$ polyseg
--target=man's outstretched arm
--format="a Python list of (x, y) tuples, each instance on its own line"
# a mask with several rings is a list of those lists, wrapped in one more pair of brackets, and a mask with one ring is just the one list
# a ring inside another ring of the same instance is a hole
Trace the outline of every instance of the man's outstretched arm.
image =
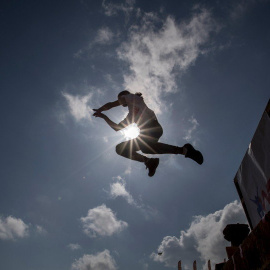
[(100, 113), (100, 112), (109, 110), (110, 109), (115, 107), (120, 106), (120, 104), (118, 100), (117, 100), (113, 102), (109, 102), (102, 106), (98, 109), (92, 109), (95, 111)]
[(98, 117), (103, 118), (110, 127), (116, 131), (118, 131), (126, 127), (123, 126), (125, 125), (119, 124), (117, 124), (109, 119), (107, 116), (100, 112), (96, 111), (93, 115), (96, 117)]

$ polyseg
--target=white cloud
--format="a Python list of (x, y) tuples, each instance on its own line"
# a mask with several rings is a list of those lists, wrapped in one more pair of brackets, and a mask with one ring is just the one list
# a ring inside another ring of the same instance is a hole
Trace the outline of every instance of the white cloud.
[(130, 165), (129, 168), (128, 166), (124, 173), (126, 175), (130, 175), (132, 171), (132, 169)]
[[(144, 204), (142, 198), (140, 197), (137, 202), (130, 193), (130, 192), (126, 190), (126, 183), (125, 179), (120, 176), (116, 176), (118, 177), (112, 177), (115, 182), (110, 185), (110, 191), (108, 192), (111, 198), (115, 199), (119, 197), (121, 197), (125, 199), (129, 204), (140, 210), (146, 219), (159, 217), (159, 211), (149, 206)], [(128, 173), (125, 170), (124, 174)]]
[(112, 198), (122, 197), (127, 200), (128, 203), (132, 205), (136, 205), (136, 204), (132, 196), (126, 189), (126, 182), (120, 176), (120, 180), (118, 177), (118, 181), (110, 185), (110, 194)]
[(181, 258), (184, 269), (190, 269), (192, 263), (195, 259), (199, 260), (200, 258), (202, 264), (205, 264), (203, 269), (207, 269), (206, 263), (210, 259), (212, 263), (218, 263), (223, 261), (226, 257), (225, 247), (230, 245), (230, 243), (224, 239), (222, 231), (229, 223), (246, 223), (246, 219), (241, 205), (239, 202), (235, 201), (223, 207), (225, 208), (205, 216), (195, 216), (189, 228), (185, 231), (181, 231), (179, 238), (172, 236), (168, 236), (164, 237), (158, 249), (158, 252), (162, 252), (162, 256), (158, 256), (157, 253), (152, 253), (151, 258), (155, 261), (163, 263), (167, 266), (175, 267)]
[(42, 226), (38, 225), (36, 225), (36, 231), (38, 234), (45, 235), (47, 234), (47, 232)]
[(103, 0), (102, 5), (105, 11), (105, 14), (108, 16), (113, 16), (118, 14), (118, 12), (124, 12), (124, 13), (126, 16), (127, 17), (134, 9), (135, 0), (127, 0), (123, 3), (119, 4), (116, 4), (112, 2), (108, 3), (108, 1), (104, 0)]
[(111, 30), (107, 27), (104, 27), (99, 29), (97, 35), (95, 39), (95, 43), (102, 44), (106, 44), (110, 43), (114, 35), (113, 34)]
[(116, 270), (117, 268), (116, 263), (114, 259), (110, 254), (110, 251), (105, 249), (103, 252), (98, 253), (94, 255), (83, 255), (80, 259), (75, 261), (72, 265), (72, 270)]
[[(109, 27), (103, 27), (99, 29), (98, 30), (96, 36), (93, 38), (91, 40), (87, 45), (87, 46), (78, 50), (74, 55), (75, 58), (81, 58), (84, 56), (88, 57), (90, 55), (86, 54), (93, 49), (95, 45), (107, 45), (111, 44), (115, 36), (115, 35), (111, 30)], [(94, 66), (91, 67), (94, 68)]]
[(91, 115), (92, 114), (91, 109), (88, 105), (92, 97), (92, 93), (90, 93), (84, 96), (77, 96), (79, 95), (74, 96), (70, 94), (66, 93), (63, 93), (63, 95), (66, 99), (67, 100), (70, 111), (70, 112), (74, 118), (78, 121), (83, 119), (92, 120)]
[(69, 248), (72, 250), (77, 250), (81, 248), (82, 247), (78, 244), (74, 244), (72, 243), (68, 245), (68, 249)]
[(105, 207), (107, 206), (103, 204), (95, 208), (89, 210), (87, 216), (81, 218), (81, 221), (83, 225), (83, 229), (84, 233), (88, 235), (90, 237), (96, 237), (97, 235), (102, 236), (111, 236), (112, 234), (120, 232), (126, 228), (127, 228), (128, 224), (125, 222), (121, 220), (117, 220), (115, 213), (109, 208)]
[(124, 87), (134, 92), (142, 92), (147, 101), (151, 103), (151, 107), (159, 114), (162, 94), (177, 91), (176, 78), (180, 75), (192, 64), (193, 64), (200, 54), (204, 52), (203, 46), (209, 41), (211, 31), (217, 31), (217, 26), (208, 10), (204, 9), (199, 10), (197, 9), (189, 20), (183, 22), (179, 25), (173, 17), (168, 16), (164, 22), (158, 21), (163, 25), (156, 30), (157, 20), (157, 15), (153, 13), (144, 14), (141, 20), (141, 25), (133, 25), (130, 30), (130, 35), (128, 41), (123, 44), (118, 50), (118, 56), (129, 64), (130, 73), (124, 75)]
[(0, 218), (0, 239), (5, 240), (14, 240), (17, 238), (23, 238), (28, 236), (29, 234), (29, 230), (28, 232), (29, 227), (28, 225), (24, 223), (21, 219), (12, 217), (13, 216), (10, 216), (6, 218), (5, 219), (1, 217)]
[(188, 121), (191, 123), (191, 127), (186, 131), (186, 135), (183, 139), (187, 140), (188, 141), (194, 140), (193, 141), (194, 146), (196, 144), (196, 140), (193, 135), (194, 135), (194, 133), (197, 129), (197, 128), (199, 125), (198, 121), (192, 116)]

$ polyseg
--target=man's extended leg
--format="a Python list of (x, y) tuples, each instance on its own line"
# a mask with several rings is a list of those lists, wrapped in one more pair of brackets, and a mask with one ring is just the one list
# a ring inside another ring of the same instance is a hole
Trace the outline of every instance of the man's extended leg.
[(200, 151), (196, 150), (191, 144), (186, 144), (182, 147), (175, 146), (163, 143), (158, 142), (154, 143), (145, 143), (147, 142), (143, 143), (142, 152), (148, 154), (180, 154), (185, 155), (186, 158), (190, 158), (195, 161), (199, 164), (201, 165), (203, 162), (203, 157)]
[(140, 151), (141, 149), (143, 153), (150, 154), (181, 154), (185, 155), (187, 151), (186, 150), (184, 147), (180, 147), (158, 142), (158, 139), (150, 137), (143, 137), (141, 136), (137, 138), (140, 146)]

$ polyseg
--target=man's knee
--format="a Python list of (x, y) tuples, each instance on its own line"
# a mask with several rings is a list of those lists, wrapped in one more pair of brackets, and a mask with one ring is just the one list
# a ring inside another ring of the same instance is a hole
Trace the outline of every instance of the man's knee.
[(126, 153), (127, 151), (126, 146), (124, 142), (121, 143), (117, 145), (116, 144), (116, 149), (115, 149), (117, 154), (123, 156), (124, 156), (128, 153)]
[(120, 155), (121, 155), (121, 152), (122, 148), (121, 144), (116, 145), (116, 148), (115, 149), (117, 154)]

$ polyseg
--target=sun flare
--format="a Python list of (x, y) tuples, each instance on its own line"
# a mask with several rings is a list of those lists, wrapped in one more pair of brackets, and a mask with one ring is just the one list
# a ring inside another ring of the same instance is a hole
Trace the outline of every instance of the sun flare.
[(132, 124), (130, 125), (121, 131), (125, 138), (126, 139), (128, 140), (136, 138), (140, 133), (140, 130), (136, 124)]

